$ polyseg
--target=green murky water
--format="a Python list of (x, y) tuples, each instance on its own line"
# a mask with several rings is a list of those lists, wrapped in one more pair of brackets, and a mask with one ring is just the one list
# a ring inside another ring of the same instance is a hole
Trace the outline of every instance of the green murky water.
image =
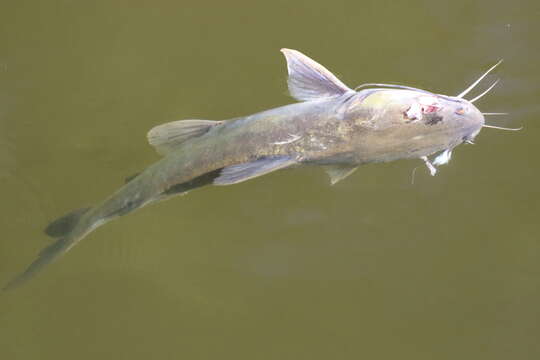
[(278, 50), (282, 47), (298, 48), (330, 68), (352, 87), (363, 82), (397, 82), (455, 95), (498, 58), (506, 59), (495, 75), (503, 79), (495, 90), (477, 104), (484, 111), (509, 111), (510, 117), (489, 118), (490, 124), (526, 127), (520, 134), (484, 129), (473, 146), (459, 146), (452, 161), (433, 179), (419, 167), (414, 185), (410, 184), (411, 170), (421, 163), (413, 161), (367, 166), (333, 188), (321, 170), (302, 169), (280, 172), (235, 186), (203, 189), (147, 208), (102, 227), (28, 285), (0, 297), (0, 359), (535, 359), (540, 357), (540, 259), (538, 167), (539, 105), (540, 6), (537, 1), (365, 1), (333, 2), (313, 0), (308, 2), (198, 1), (18, 1), (3, 5), (0, 19), (0, 282), (5, 282), (25, 267), (49, 241), (41, 232), (48, 221), (70, 210), (97, 202), (117, 189), (126, 177), (159, 159), (144, 139), (148, 129), (160, 123), (183, 118), (225, 119), (293, 102), (286, 94), (284, 61)]

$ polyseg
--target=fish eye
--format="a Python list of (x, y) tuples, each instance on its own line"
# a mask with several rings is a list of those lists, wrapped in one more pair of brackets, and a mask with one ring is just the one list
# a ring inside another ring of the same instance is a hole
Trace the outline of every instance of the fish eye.
[(461, 107), (460, 106), (457, 110), (456, 108), (455, 114), (460, 115), (464, 115), (466, 111), (465, 112), (465, 108)]

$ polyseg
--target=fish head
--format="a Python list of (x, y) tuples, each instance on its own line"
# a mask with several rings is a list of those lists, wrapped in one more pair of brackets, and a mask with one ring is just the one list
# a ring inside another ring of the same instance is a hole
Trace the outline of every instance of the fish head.
[[(437, 94), (419, 93), (413, 93), (405, 97), (404, 101), (407, 108), (403, 113), (404, 121), (413, 123), (417, 121), (421, 124), (426, 125), (425, 129), (425, 133), (444, 134), (451, 138), (456, 136), (464, 141), (472, 141), (477, 136), (485, 122), (484, 117), (480, 110), (470, 102), (465, 99), (449, 96)], [(397, 97), (399, 102), (400, 93)]]
[(362, 142), (379, 157), (374, 161), (387, 161), (395, 159), (428, 156), (437, 152), (452, 148), (464, 142), (472, 142), (484, 125), (484, 116), (472, 103), (464, 99), (445, 95), (436, 94), (418, 89), (369, 89), (358, 92), (348, 108), (348, 118), (353, 120), (362, 137), (357, 140)]

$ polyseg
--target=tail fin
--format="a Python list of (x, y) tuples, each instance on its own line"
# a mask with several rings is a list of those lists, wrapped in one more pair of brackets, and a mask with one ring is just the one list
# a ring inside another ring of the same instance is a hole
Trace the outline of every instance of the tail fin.
[(68, 241), (68, 238), (64, 238), (59, 239), (49, 246), (43, 249), (39, 254), (37, 259), (32, 262), (24, 272), (18, 275), (7, 284), (2, 290), (3, 292), (17, 287), (25, 282), (47, 265), (51, 263), (67, 251), (72, 243), (72, 241)]
[(53, 221), (45, 228), (44, 232), (51, 237), (58, 238), (54, 243), (41, 250), (37, 259), (32, 262), (25, 271), (14, 278), (1, 291), (10, 290), (22, 284), (31, 278), (43, 268), (54, 261), (59, 257), (69, 250), (69, 249), (77, 240), (71, 234), (79, 222), (82, 216), (87, 213), (90, 208), (82, 208), (69, 213)]

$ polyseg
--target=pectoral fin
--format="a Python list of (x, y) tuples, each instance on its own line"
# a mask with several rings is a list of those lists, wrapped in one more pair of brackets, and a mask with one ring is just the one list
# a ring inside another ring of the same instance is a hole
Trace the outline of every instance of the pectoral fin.
[(153, 146), (159, 154), (164, 155), (178, 148), (181, 144), (189, 139), (203, 135), (213, 127), (224, 122), (222, 121), (200, 120), (179, 120), (156, 126), (149, 131), (147, 135), (149, 143)]
[(331, 185), (333, 185), (345, 178), (354, 172), (358, 167), (359, 166), (353, 165), (334, 165), (330, 166), (325, 166), (325, 170), (329, 176), (330, 178)]
[(298, 51), (289, 49), (281, 49), (281, 51), (286, 57), (289, 76), (288, 81), (288, 85), (291, 96), (300, 101), (306, 101), (332, 97), (341, 95), (345, 93), (353, 91), (343, 83), (327, 69), (318, 63)]
[(452, 156), (452, 150), (450, 149), (446, 149), (437, 156), (432, 163), (434, 166), (438, 166), (446, 164), (449, 162)]
[(287, 156), (281, 156), (279, 157), (274, 157), (262, 158), (252, 162), (239, 164), (226, 167), (221, 170), (220, 176), (213, 180), (214, 185), (229, 185), (241, 182), (260, 176), (264, 175), (273, 171), (288, 167), (296, 163), (296, 160)]

